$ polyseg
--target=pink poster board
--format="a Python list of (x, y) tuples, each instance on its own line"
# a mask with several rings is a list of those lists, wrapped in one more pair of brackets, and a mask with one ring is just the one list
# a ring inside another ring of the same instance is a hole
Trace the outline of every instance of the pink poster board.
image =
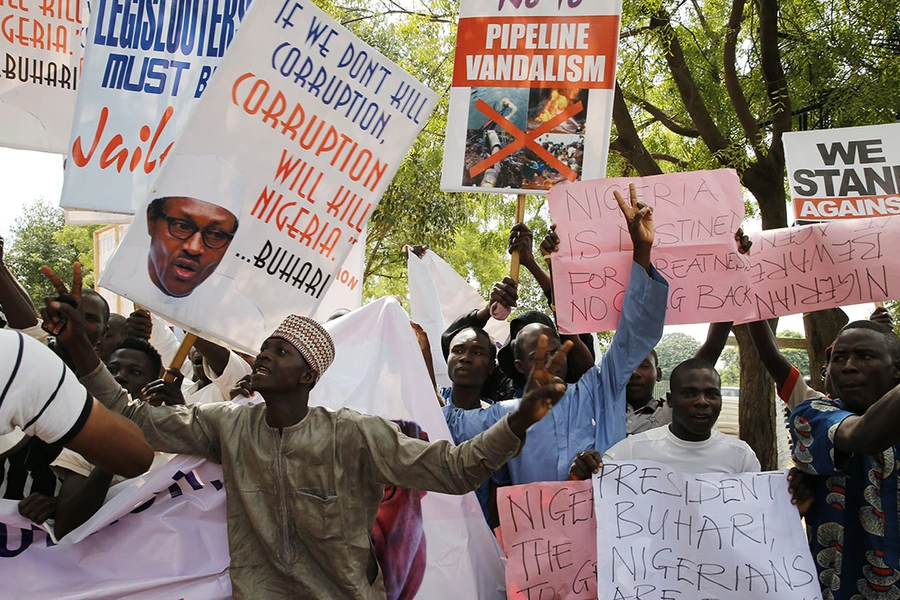
[(666, 324), (680, 324), (749, 319), (754, 315), (754, 306), (747, 300), (749, 260), (737, 252), (734, 236), (744, 217), (744, 202), (737, 174), (732, 170), (723, 169), (637, 178), (602, 179), (554, 187), (549, 194), (550, 211), (560, 237), (560, 250), (552, 258), (555, 301), (560, 331), (566, 333), (594, 332), (615, 329), (620, 318), (622, 301), (630, 275), (632, 246), (626, 223), (613, 193), (616, 189), (627, 199), (629, 183), (636, 183), (639, 200), (653, 207), (656, 232), (652, 261), (657, 270), (670, 282), (670, 292)]

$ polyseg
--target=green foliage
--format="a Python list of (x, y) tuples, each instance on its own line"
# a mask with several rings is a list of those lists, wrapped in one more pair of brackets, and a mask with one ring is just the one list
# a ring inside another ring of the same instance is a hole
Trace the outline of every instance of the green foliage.
[[(805, 349), (782, 349), (782, 353), (792, 365), (796, 367), (803, 377), (810, 376), (809, 355)], [(806, 338), (802, 333), (789, 330), (778, 332), (778, 338), (801, 339)]]
[(6, 248), (5, 260), (10, 269), (27, 291), (37, 307), (43, 306), (43, 297), (56, 293), (40, 271), (40, 266), (48, 265), (67, 281), (71, 278), (72, 262), (79, 261), (83, 265), (84, 287), (93, 287), (93, 231), (102, 226), (75, 226), (65, 225), (64, 211), (42, 200), (37, 200), (23, 208), (23, 213), (17, 218), (12, 230), (13, 238)]
[(668, 379), (671, 372), (677, 365), (686, 360), (693, 358), (700, 346), (700, 342), (688, 334), (677, 332), (665, 334), (655, 348), (658, 356), (658, 366), (662, 371), (664, 379)]
[(717, 364), (717, 370), (720, 374), (722, 386), (729, 386), (740, 387), (740, 365), (739, 352), (737, 346), (728, 346), (723, 351)]

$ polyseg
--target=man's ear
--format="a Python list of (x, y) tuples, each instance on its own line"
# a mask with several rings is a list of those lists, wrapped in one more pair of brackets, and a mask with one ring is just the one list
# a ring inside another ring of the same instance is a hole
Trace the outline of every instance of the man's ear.
[(896, 383), (900, 383), (900, 360), (892, 361), (892, 375), (893, 379)]
[(671, 409), (672, 405), (671, 392), (667, 391), (665, 395), (666, 397), (666, 403)]
[(656, 369), (656, 382), (661, 382), (662, 380), (662, 373), (660, 368), (658, 366)]
[(311, 368), (308, 368), (301, 373), (299, 380), (300, 383), (307, 383), (312, 385), (316, 383), (319, 377), (317, 371)]
[(514, 365), (517, 371), (518, 372), (523, 375), (527, 376), (530, 374), (525, 372), (521, 360), (517, 359), (516, 359), (514, 363)]

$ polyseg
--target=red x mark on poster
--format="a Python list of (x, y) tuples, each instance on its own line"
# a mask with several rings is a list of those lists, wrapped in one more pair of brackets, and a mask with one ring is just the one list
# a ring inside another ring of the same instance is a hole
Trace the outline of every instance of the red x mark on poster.
[(481, 99), (477, 99), (475, 107), (487, 116), (515, 138), (513, 142), (469, 169), (470, 176), (474, 177), (518, 150), (526, 146), (532, 150), (535, 154), (546, 161), (548, 165), (554, 168), (569, 181), (574, 181), (578, 175), (564, 163), (538, 143), (536, 139), (581, 111), (582, 103), (578, 102), (568, 107), (563, 111), (530, 132), (526, 133), (519, 128)]

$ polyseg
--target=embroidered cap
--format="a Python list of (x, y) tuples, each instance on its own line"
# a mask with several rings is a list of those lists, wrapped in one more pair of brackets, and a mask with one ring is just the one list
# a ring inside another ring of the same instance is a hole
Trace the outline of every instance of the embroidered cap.
[(335, 348), (331, 337), (321, 324), (311, 318), (294, 315), (289, 315), (273, 333), (270, 337), (275, 337), (286, 340), (297, 349), (311, 368), (317, 372), (317, 380), (321, 377), (334, 360)]

